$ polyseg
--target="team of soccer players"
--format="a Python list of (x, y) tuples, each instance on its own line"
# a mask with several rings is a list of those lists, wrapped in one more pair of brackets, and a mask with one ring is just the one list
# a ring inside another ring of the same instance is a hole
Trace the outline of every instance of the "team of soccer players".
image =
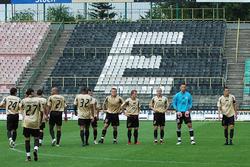
[[(38, 148), (42, 145), (43, 139), (43, 131), (45, 127), (45, 122), (49, 119), (49, 128), (52, 146), (60, 146), (62, 119), (64, 112), (64, 120), (67, 121), (67, 106), (64, 97), (60, 95), (58, 88), (54, 87), (51, 91), (51, 96), (46, 100), (43, 96), (43, 91), (38, 89), (36, 97), (32, 88), (26, 90), (26, 97), (22, 100), (17, 97), (17, 88), (10, 88), (10, 95), (4, 98), (0, 104), (0, 107), (5, 107), (7, 116), (7, 135), (10, 147), (14, 148), (17, 136), (17, 132), (19, 117), (19, 113), (21, 113), (23, 117), (23, 134), (25, 138), (26, 160), (31, 162), (30, 145), (30, 136), (34, 137), (34, 148), (33, 155), (36, 162), (38, 159)], [(137, 91), (132, 89), (130, 98), (129, 98), (124, 101), (122, 97), (118, 96), (116, 88), (111, 88), (111, 95), (105, 98), (102, 109), (106, 116), (104, 120), (104, 125), (99, 143), (103, 144), (107, 130), (110, 125), (113, 127), (113, 143), (117, 144), (118, 129), (119, 123), (119, 114), (124, 113), (127, 118), (127, 129), (128, 145), (131, 145), (132, 130), (134, 130), (134, 144), (140, 144), (138, 137), (139, 124), (140, 102), (137, 96)], [(93, 91), (87, 88), (82, 88), (79, 94), (75, 97), (74, 106), (75, 115), (78, 116), (78, 124), (80, 128), (80, 135), (82, 146), (89, 146), (89, 129), (91, 124), (93, 130), (94, 144), (98, 144), (97, 140), (97, 124), (100, 108), (96, 100), (93, 96)], [(186, 89), (186, 84), (181, 84), (180, 91), (174, 96), (172, 104), (176, 112), (177, 132), (177, 145), (181, 145), (181, 128), (183, 121), (189, 129), (190, 139), (191, 144), (195, 145), (194, 135), (194, 131), (192, 127), (192, 122), (190, 113), (192, 106), (192, 96)], [(222, 120), (222, 125), (224, 128), (225, 139), (226, 139), (225, 145), (233, 145), (234, 126), (234, 122), (237, 117), (236, 105), (236, 101), (234, 96), (230, 94), (229, 89), (225, 86), (223, 95), (219, 99), (217, 104), (219, 113), (219, 119), (221, 114), (223, 115)], [(156, 96), (152, 98), (149, 105), (153, 112), (154, 139), (154, 143), (158, 144), (158, 129), (160, 129), (160, 144), (164, 144), (164, 137), (165, 115), (169, 107), (169, 103), (168, 98), (162, 95), (162, 89), (158, 87)], [(228, 127), (230, 130), (230, 138), (228, 142)], [(56, 137), (54, 130), (55, 125), (57, 130)]]

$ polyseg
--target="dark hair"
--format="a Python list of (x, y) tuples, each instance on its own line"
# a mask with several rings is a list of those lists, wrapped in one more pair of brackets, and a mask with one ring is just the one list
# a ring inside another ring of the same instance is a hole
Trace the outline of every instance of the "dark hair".
[(87, 94), (89, 89), (87, 88), (81, 88), (80, 92), (86, 94)]
[(186, 87), (186, 83), (184, 82), (180, 84), (182, 85), (180, 86), (185, 85)]
[(92, 92), (92, 89), (90, 88), (88, 88), (88, 92)]
[(116, 90), (117, 92), (117, 88), (113, 87), (112, 86), (111, 90)]
[(10, 95), (16, 95), (17, 91), (18, 90), (14, 87), (10, 89)]
[(26, 95), (28, 96), (33, 94), (31, 93), (34, 93), (34, 90), (32, 88), (28, 88), (26, 91)]
[(135, 93), (136, 92), (138, 91), (134, 89), (135, 90), (131, 90), (131, 95)]
[(41, 96), (43, 94), (43, 90), (42, 89), (38, 89), (37, 91), (37, 95)]
[(225, 91), (226, 89), (230, 89), (226, 86), (222, 89)]

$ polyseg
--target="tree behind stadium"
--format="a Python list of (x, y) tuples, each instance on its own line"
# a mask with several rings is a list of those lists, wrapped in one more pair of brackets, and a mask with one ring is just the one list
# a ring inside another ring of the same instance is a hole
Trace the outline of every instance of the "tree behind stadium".
[(60, 22), (64, 21), (65, 22), (75, 22), (75, 18), (71, 12), (70, 13), (70, 8), (64, 5), (61, 4), (57, 6), (52, 6), (47, 9), (47, 21)]
[(92, 3), (91, 5), (93, 8), (91, 12), (89, 12), (90, 17), (94, 19), (103, 19), (101, 20), (107, 19), (111, 19), (115, 17), (116, 15), (116, 13), (115, 12), (111, 12), (112, 8), (113, 10), (114, 8), (111, 3)]

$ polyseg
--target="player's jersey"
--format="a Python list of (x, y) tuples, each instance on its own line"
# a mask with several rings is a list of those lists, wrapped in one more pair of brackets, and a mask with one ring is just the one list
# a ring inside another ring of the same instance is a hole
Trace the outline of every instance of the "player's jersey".
[(219, 98), (217, 105), (219, 109), (220, 107), (221, 109), (222, 114), (227, 116), (230, 117), (234, 116), (235, 115), (234, 104), (235, 102), (236, 104), (236, 100), (234, 96), (230, 94), (228, 97), (222, 96)]
[(120, 113), (121, 111), (121, 106), (124, 102), (124, 100), (119, 96), (114, 97), (112, 96), (107, 96), (104, 102), (103, 107), (104, 110), (107, 110), (107, 113), (115, 114), (116, 113)]
[(127, 99), (126, 99), (124, 103), (123, 102), (122, 107), (126, 107), (126, 114), (129, 115), (139, 115), (140, 109), (140, 103), (138, 99), (132, 100), (134, 99), (129, 98)]
[(47, 105), (52, 108), (49, 110), (54, 111), (64, 112), (66, 107), (67, 107), (64, 97), (60, 95), (52, 95), (48, 98), (48, 102)]
[(39, 129), (41, 122), (41, 112), (43, 112), (43, 109), (42, 104), (41, 104), (39, 99), (35, 97), (27, 97), (21, 101), (20, 105), (21, 111), (22, 109), (23, 121), (23, 127), (33, 129)]
[[(37, 97), (40, 101), (41, 104), (44, 110), (45, 106), (46, 108), (47, 103), (47, 99), (43, 97)], [(44, 120), (45, 116), (44, 118), (45, 111), (43, 111), (43, 117), (42, 122), (45, 122), (45, 118)]]
[(78, 118), (83, 119), (91, 119), (93, 106), (93, 99), (90, 95), (86, 94), (81, 94), (77, 95), (74, 101), (74, 105), (78, 106), (77, 107), (78, 113)]
[(10, 95), (6, 97), (5, 97), (0, 104), (1, 105), (5, 105), (6, 111), (6, 113), (7, 115), (12, 114), (18, 114), (19, 110), (19, 107), (21, 100), (19, 97)]
[(167, 98), (163, 96), (159, 97), (156, 96), (151, 99), (153, 100), (151, 100), (149, 105), (154, 108), (154, 109), (160, 113), (165, 113), (167, 109), (169, 104), (168, 105), (168, 100)]

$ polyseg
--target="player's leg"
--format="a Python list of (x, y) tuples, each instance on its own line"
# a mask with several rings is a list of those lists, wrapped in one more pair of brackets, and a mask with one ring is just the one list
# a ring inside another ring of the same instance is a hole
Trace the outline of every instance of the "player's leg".
[(113, 144), (117, 144), (118, 128), (117, 126), (113, 126)]
[(223, 114), (222, 121), (222, 125), (224, 130), (225, 144), (223, 145), (228, 145), (228, 120), (226, 116), (224, 115)]
[(102, 131), (101, 140), (100, 138), (99, 143), (103, 144), (106, 133), (108, 128), (110, 124), (111, 123), (104, 123), (104, 126)]
[(154, 143), (157, 144), (158, 142), (158, 126), (155, 125), (154, 128)]
[(9, 141), (9, 145), (12, 149), (14, 146), (13, 135), (12, 137), (13, 133), (12, 134), (13, 129), (13, 124), (12, 115), (7, 115), (7, 126), (6, 124), (7, 128), (7, 136)]
[(42, 146), (44, 135), (45, 122), (44, 121), (40, 127), (40, 129), (39, 132), (40, 130), (39, 135), (39, 146)]
[(134, 144), (140, 144), (138, 140), (138, 134), (139, 128), (137, 127), (135, 128), (134, 129)]
[(106, 133), (108, 128), (110, 124), (110, 115), (111, 114), (107, 113), (104, 121), (104, 128), (103, 126), (101, 138), (99, 141), (99, 143), (103, 144)]
[(26, 157), (26, 161), (31, 161), (30, 146), (30, 134), (29, 129), (25, 128), (23, 128), (23, 135), (25, 139), (25, 145)]
[(80, 130), (80, 137), (82, 144), (82, 146), (85, 146), (84, 131), (84, 128), (83, 119), (78, 119), (78, 123)]
[(61, 134), (61, 126), (57, 125), (56, 124), (57, 132), (56, 137), (57, 135), (56, 140), (56, 146), (60, 146), (61, 136), (62, 132)]
[(38, 129), (32, 129), (32, 135), (34, 138), (34, 150), (33, 153), (35, 162), (36, 161), (38, 161), (38, 154), (39, 144), (39, 140), (40, 130)]
[(163, 144), (164, 142), (164, 126), (160, 126), (160, 143)]
[(97, 126), (97, 118), (95, 117), (93, 122), (91, 122), (91, 125), (93, 129), (93, 130), (94, 144), (98, 144), (97, 140), (96, 142), (97, 138), (97, 133), (98, 135)]
[(176, 114), (176, 118), (177, 128), (177, 141), (176, 145), (180, 145), (182, 141), (181, 136), (181, 130), (183, 121), (183, 117), (184, 115), (182, 112), (181, 115)]
[(55, 122), (55, 117), (54, 112), (52, 112), (50, 113), (49, 122), (49, 130), (52, 142), (51, 142), (53, 147), (54, 146), (56, 145), (56, 141), (54, 129), (56, 123)]
[(12, 133), (12, 137), (14, 144), (13, 144), (15, 148), (15, 143), (17, 136), (17, 132), (19, 120), (19, 115), (17, 114), (14, 116), (15, 118), (13, 122)]
[(192, 123), (190, 122), (188, 123), (187, 124), (188, 129), (189, 127), (189, 132), (191, 144), (194, 145), (195, 144), (194, 135), (194, 131), (192, 127)]
[(127, 133), (128, 141), (128, 145), (132, 144), (131, 143), (132, 129), (133, 128), (127, 128)]
[(56, 140), (56, 146), (60, 146), (61, 137), (62, 133), (61, 131), (62, 123), (62, 112), (57, 112), (56, 120), (55, 124), (56, 123), (57, 134), (56, 137), (57, 135)]
[(234, 124), (230, 124), (229, 126), (230, 132), (230, 139), (229, 144), (232, 145), (233, 145), (234, 129)]
[(89, 129), (91, 120), (89, 119), (87, 120), (85, 120), (85, 145), (88, 146), (89, 145), (89, 141), (88, 143), (89, 139)]

